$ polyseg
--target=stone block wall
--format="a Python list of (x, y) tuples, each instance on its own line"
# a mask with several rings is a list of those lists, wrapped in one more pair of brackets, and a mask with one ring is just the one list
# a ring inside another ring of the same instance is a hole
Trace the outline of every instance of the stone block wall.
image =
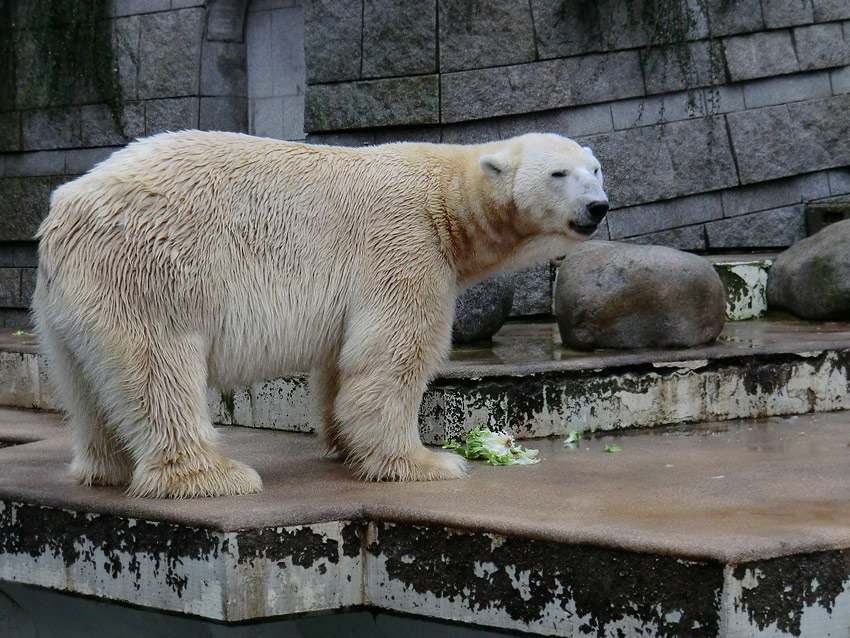
[[(783, 248), (806, 234), (803, 202), (850, 192), (850, 7), (848, 0), (692, 0), (696, 12), (688, 30), (690, 63), (684, 71), (668, 48), (650, 46), (640, 19), (626, 8), (644, 4), (634, 0), (309, 0), (222, 0), (110, 0), (110, 19), (126, 129), (117, 132), (106, 105), (77, 90), (72, 103), (58, 104), (37, 89), (38, 54), (25, 37), (11, 59), (0, 62), (13, 72), (0, 74), (0, 256), (0, 326), (19, 324), (31, 293), (35, 230), (46, 213), (50, 190), (86, 170), (132, 138), (182, 128), (230, 130), (324, 143), (371, 144), (400, 140), (469, 143), (505, 138), (532, 130), (563, 133), (593, 147), (602, 160), (613, 208), (599, 238), (717, 252)], [(543, 265), (520, 275), (515, 306), (519, 315), (549, 314), (551, 268)]]
[[(669, 48), (647, 46), (648, 35), (622, 0), (587, 3), (574, 0), (493, 1), (316, 0), (306, 13), (306, 127), (311, 141), (362, 145), (402, 139), (469, 143), (504, 138), (530, 131), (558, 132), (591, 146), (603, 162), (612, 209), (600, 239), (664, 244), (688, 250), (715, 252), (781, 249), (806, 235), (803, 202), (850, 192), (850, 3), (845, 0), (731, 0), (727, 3), (696, 2), (689, 37), (690, 64), (683, 70)], [(523, 273), (522, 285), (528, 290), (520, 314), (550, 312), (545, 292), (551, 272)]]
[(29, 26), (27, 15), (17, 16), (23, 31), (0, 88), (0, 221), (0, 327), (19, 327), (27, 324), (27, 310), (34, 286), (37, 257), (33, 235), (46, 214), (51, 190), (84, 172), (132, 139), (170, 130), (196, 128), (247, 131), (247, 86), (245, 45), (240, 31), (235, 38), (207, 26), (210, 18), (219, 15), (203, 0), (113, 0), (108, 11), (120, 88), (124, 131), (116, 128), (107, 105), (84, 91), (74, 90), (71, 103), (55, 103), (35, 79), (44, 72), (43, 63), (27, 30)]

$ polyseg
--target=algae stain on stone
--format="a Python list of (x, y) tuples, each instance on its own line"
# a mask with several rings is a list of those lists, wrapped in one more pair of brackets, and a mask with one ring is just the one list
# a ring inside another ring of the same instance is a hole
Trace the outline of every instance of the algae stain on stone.
[(229, 418), (229, 424), (236, 424), (235, 413), (235, 392), (232, 390), (222, 391), (220, 396), (221, 404), (224, 409), (225, 413)]

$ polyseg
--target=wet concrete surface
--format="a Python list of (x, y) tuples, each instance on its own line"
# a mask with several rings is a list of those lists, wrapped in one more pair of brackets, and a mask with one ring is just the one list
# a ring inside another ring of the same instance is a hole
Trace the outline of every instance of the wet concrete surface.
[[(727, 322), (719, 338), (712, 343), (688, 349), (597, 350), (590, 352), (577, 351), (563, 346), (555, 322), (519, 322), (506, 324), (491, 341), (454, 348), (449, 361), (443, 365), (438, 376), (445, 378), (478, 378), (490, 376), (523, 375), (564, 370), (591, 369), (662, 362), (733, 358), (743, 356), (782, 353), (795, 353), (850, 349), (850, 322), (813, 322), (798, 319), (787, 313), (771, 312), (768, 316), (749, 321)], [(35, 334), (25, 331), (10, 332), (0, 330), (0, 352), (37, 353), (38, 346)]]
[(583, 352), (563, 347), (556, 323), (508, 323), (496, 334), (491, 343), (455, 348), (448, 363), (442, 368), (440, 376), (447, 378), (463, 378), (493, 376), (509, 374), (522, 375), (564, 370), (591, 369), (662, 362), (733, 358), (743, 356), (783, 353), (795, 353), (850, 349), (850, 322), (811, 322), (798, 319), (789, 314), (773, 312), (767, 316), (753, 321), (727, 322), (717, 341), (699, 347), (683, 349), (599, 350)]
[[(102, 513), (225, 531), (347, 520), (390, 521), (473, 530), (519, 537), (733, 563), (850, 547), (850, 413), (844, 412), (640, 431), (586, 438), (576, 451), (565, 448), (560, 438), (527, 442), (539, 449), (543, 462), (535, 466), (493, 467), (474, 462), (469, 479), (415, 484), (365, 483), (355, 480), (342, 462), (325, 457), (315, 436), (244, 428), (222, 428), (224, 452), (257, 468), (266, 485), (259, 495), (183, 501), (136, 500), (127, 498), (119, 488), (87, 488), (74, 485), (67, 474), (71, 442), (56, 415), (0, 408), (0, 441), (14, 444), (0, 448), (0, 500), (58, 507), (73, 511)], [(604, 453), (603, 446), (617, 443), (621, 452)]]

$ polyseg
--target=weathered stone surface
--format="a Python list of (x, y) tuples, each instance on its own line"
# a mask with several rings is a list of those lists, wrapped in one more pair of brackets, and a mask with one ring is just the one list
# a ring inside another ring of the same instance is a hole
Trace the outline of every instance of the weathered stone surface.
[(643, 64), (647, 94), (666, 93), (722, 83), (724, 71), (719, 49), (712, 49), (708, 41), (689, 43), (686, 54), (677, 47), (670, 46), (653, 48), (642, 52)]
[(827, 23), (795, 28), (794, 33), (797, 54), (801, 70), (817, 69), (847, 65), (850, 61), (850, 43), (845, 40), (841, 23)]
[(842, 195), (850, 192), (850, 166), (829, 171), (827, 173), (830, 194), (835, 195)]
[(78, 107), (68, 107), (25, 111), (21, 113), (21, 150), (34, 150), (72, 148), (80, 145), (80, 116)]
[(760, 30), (764, 26), (760, 0), (731, 0), (727, 2), (705, 2), (709, 15), (708, 17), (711, 33), (717, 36), (751, 32)]
[(439, 0), (440, 71), (444, 72), (475, 68), (499, 66), (534, 61), (536, 55), (531, 7), (528, 3), (509, 0), (492, 0), (486, 3), (470, 2), (463, 0)]
[(613, 210), (608, 215), (608, 222), (612, 240), (636, 236), (722, 218), (723, 210), (720, 195), (709, 193), (627, 208)]
[(733, 217), (756, 211), (778, 208), (793, 204), (799, 204), (806, 200), (818, 199), (830, 196), (830, 189), (827, 172), (820, 172), (745, 186), (723, 191), (721, 195), (725, 217)]
[(850, 96), (844, 95), (730, 114), (726, 115), (742, 183), (759, 182), (795, 174), (850, 164), (850, 118), (846, 117), (850, 104)]
[(538, 54), (540, 59), (546, 59), (571, 56), (581, 53), (599, 50), (602, 46), (597, 3), (566, 3), (561, 0), (531, 0)]
[(436, 75), (307, 86), (305, 125), (307, 132), (380, 126), (438, 123), (439, 119), (439, 94), (438, 79)]
[(791, 0), (762, 0), (762, 10), (766, 29), (773, 29), (803, 24), (810, 24), (813, 20), (813, 11), (811, 3), (807, 0), (805, 1)]
[(7, 157), (5, 163), (5, 176), (16, 177), (63, 174), (65, 170), (65, 151), (37, 151), (37, 152), (14, 154)]
[(555, 132), (573, 138), (580, 136), (609, 132), (613, 130), (612, 113), (612, 105), (606, 104), (596, 104), (585, 106), (580, 106), (536, 113), (536, 119), (538, 130), (542, 132)]
[(615, 130), (621, 130), (641, 126), (647, 126), (665, 122), (676, 121), (701, 117), (705, 115), (704, 94), (700, 91), (671, 93), (663, 96), (650, 96), (612, 102), (610, 106)]
[(510, 314), (514, 293), (514, 279), (510, 273), (501, 273), (484, 280), (466, 290), (457, 298), (452, 338), (454, 343), (463, 344), (483, 341), (491, 338), (501, 327)]
[(37, 253), (38, 243), (35, 241), (20, 241), (12, 243), (13, 261), (13, 265), (18, 267), (27, 268), (35, 268), (38, 264), (38, 251)]
[(549, 261), (513, 274), (515, 286), (511, 316), (531, 316), (550, 315), (552, 311), (552, 273)]
[(141, 37), (141, 16), (130, 16), (115, 19), (113, 23), (112, 38), (112, 45), (118, 71), (118, 80), (122, 98), (126, 100), (135, 100), (138, 96), (139, 48)]
[(62, 176), (43, 176), (41, 177), (8, 177), (0, 179), (0, 219), (4, 220), (0, 228), (0, 241), (30, 240), (48, 211), (50, 192), (70, 178)]
[(822, 22), (834, 20), (850, 19), (850, 4), (843, 0), (812, 0), (814, 16), (815, 22)]
[(802, 205), (795, 205), (706, 223), (706, 230), (709, 249), (731, 248), (785, 248), (805, 236), (805, 219)]
[(21, 268), (0, 268), (0, 306), (5, 307), (19, 307), (21, 298)]
[(205, 39), (202, 44), (201, 58), (200, 90), (202, 96), (239, 96), (244, 97), (248, 95), (247, 82), (246, 44), (242, 42), (216, 42)]
[(305, 4), (305, 51), (307, 79), (309, 83), (317, 83), (354, 80), (360, 77), (361, 60), (362, 16), (362, 0), (315, 0)]
[(703, 251), (707, 249), (704, 226), (699, 224), (635, 236), (623, 239), (624, 242), (643, 245), (659, 245), (689, 251)]
[(444, 123), (523, 113), (639, 96), (644, 93), (639, 56), (636, 51), (624, 51), (492, 68), (441, 74), (441, 115)]
[(87, 105), (80, 107), (80, 130), (81, 144), (90, 147), (122, 145), (135, 138), (145, 136), (145, 102), (124, 102), (121, 106), (122, 115), (121, 120), (123, 127), (119, 130), (107, 105), (103, 104)]
[(363, 0), (363, 50), (362, 73), (364, 78), (388, 77), (413, 74), (435, 73), (437, 69), (436, 48), (437, 2), (422, 2), (418, 0)]
[(661, 127), (641, 127), (634, 129), (580, 138), (581, 142), (590, 146), (602, 164), (606, 182), (606, 189), (613, 208), (621, 207), (673, 198), (680, 194), (669, 149)]
[(21, 144), (21, 137), (20, 116), (20, 112), (6, 112), (0, 114), (0, 152), (7, 152), (20, 150)]
[(147, 14), (140, 17), (140, 30), (143, 35), (139, 40), (138, 98), (160, 98), (197, 95), (199, 90), (201, 56), (200, 51), (204, 27), (204, 9), (194, 8), (159, 13)]
[(100, 148), (80, 149), (69, 150), (65, 152), (65, 172), (69, 175), (80, 175), (108, 157), (118, 148), (116, 147), (104, 147)]
[(642, 246), (608, 242), (590, 241), (576, 247), (564, 260), (558, 272), (555, 294), (555, 310), (563, 342), (576, 349), (666, 347), (689, 347), (713, 341), (720, 333), (724, 325), (725, 303), (723, 288), (718, 276), (710, 264), (700, 257), (662, 246)]
[(19, 306), (23, 308), (27, 308), (30, 306), (35, 288), (37, 276), (37, 270), (33, 267), (26, 268), (21, 268), (21, 284), (20, 301)]
[(454, 144), (473, 144), (484, 143), (499, 139), (499, 130), (498, 123), (494, 118), (489, 119), (444, 125), (442, 128), (442, 142)]
[(48, 62), (38, 47), (38, 41), (30, 33), (27, 37), (20, 37), (14, 46), (14, 72), (13, 76), (15, 80), (14, 103), (16, 109), (32, 109), (59, 106), (51, 101), (51, 95), (54, 90), (57, 96), (70, 95), (73, 85), (73, 77), (62, 76), (53, 78), (49, 71)]
[[(834, 94), (838, 95), (850, 93), (850, 65), (830, 70), (830, 77), (832, 84)], [(848, 36), (847, 40), (850, 41), (850, 26), (845, 27), (848, 32)]]
[(199, 128), (205, 130), (248, 132), (248, 100), (243, 97), (200, 97)]
[(770, 272), (768, 280), (768, 302), (770, 306), (787, 309), (801, 318), (818, 320), (837, 319), (850, 319), (850, 220), (833, 223), (811, 237), (800, 240), (778, 256)]
[(738, 185), (738, 177), (729, 141), (724, 118), (720, 117), (711, 117), (668, 123), (663, 126), (663, 132), (674, 172), (678, 195), (688, 195)]
[(796, 74), (781, 76), (748, 82), (743, 84), (743, 92), (746, 108), (751, 109), (797, 101), (831, 96), (832, 92), (829, 74), (826, 70), (818, 73)]
[(199, 97), (178, 98), (155, 100), (146, 100), (145, 105), (145, 135), (151, 135), (162, 132), (197, 128), (199, 119)]
[(779, 30), (731, 37), (725, 40), (724, 47), (726, 62), (731, 80), (738, 81), (797, 72), (799, 68), (790, 30)]

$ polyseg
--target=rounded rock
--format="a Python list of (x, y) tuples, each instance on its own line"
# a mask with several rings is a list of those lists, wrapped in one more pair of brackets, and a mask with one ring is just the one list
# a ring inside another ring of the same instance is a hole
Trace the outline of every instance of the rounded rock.
[(767, 286), (768, 307), (786, 309), (800, 318), (812, 320), (833, 320), (850, 319), (850, 219), (831, 224), (810, 237), (800, 240), (779, 255), (769, 271)]
[(456, 304), (452, 338), (454, 344), (466, 344), (490, 339), (501, 327), (511, 312), (515, 285), (513, 277), (510, 273), (501, 273), (481, 281), (464, 291), (458, 298)]
[(562, 263), (558, 272), (555, 294), (555, 310), (562, 339), (565, 345), (582, 350), (598, 348), (678, 348), (691, 347), (715, 340), (724, 327), (726, 306), (723, 287), (719, 277), (709, 262), (701, 257), (663, 246), (646, 246), (604, 241), (589, 241), (575, 247)]

